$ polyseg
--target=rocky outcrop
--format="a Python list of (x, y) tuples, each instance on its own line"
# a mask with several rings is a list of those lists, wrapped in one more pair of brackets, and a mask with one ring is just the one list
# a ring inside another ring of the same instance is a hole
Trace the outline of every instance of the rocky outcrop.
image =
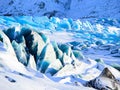
[[(87, 83), (88, 86), (91, 86), (97, 89), (102, 90), (119, 90), (120, 88), (120, 83), (118, 79), (116, 79), (115, 75), (114, 77), (115, 72), (114, 75), (111, 71), (111, 70), (108, 69), (110, 68), (104, 68), (104, 69), (100, 75), (101, 76), (99, 76), (96, 78), (92, 80)], [(117, 74), (120, 72), (116, 73)]]

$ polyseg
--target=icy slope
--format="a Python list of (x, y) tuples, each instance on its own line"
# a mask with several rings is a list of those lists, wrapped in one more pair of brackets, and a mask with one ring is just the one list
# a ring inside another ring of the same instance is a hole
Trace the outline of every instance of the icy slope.
[(0, 15), (11, 16), (19, 16), (23, 15), (30, 16), (28, 15), (37, 16), (43, 16), (43, 15), (51, 17), (51, 16), (64, 17), (70, 17), (76, 19), (81, 18), (85, 19), (83, 18), (120, 18), (120, 8), (119, 0), (103, 0), (105, 1), (99, 0), (66, 0), (19, 0), (1, 0), (0, 3)]
[[(11, 45), (8, 38), (0, 31), (0, 82), (1, 80), (0, 84), (0, 88), (3, 90), (10, 90), (8, 89), (15, 90), (44, 90), (48, 89), (51, 90), (65, 90), (63, 89), (72, 90), (77, 90), (81, 89), (82, 90), (86, 90), (86, 89), (88, 90), (89, 88), (86, 88), (82, 86), (83, 85), (77, 87), (68, 85), (59, 84), (52, 81), (47, 77), (39, 72), (37, 71), (35, 71), (28, 66), (29, 67), (26, 67), (22, 64), (20, 62), (19, 63), (17, 58), (16, 55), (12, 54), (11, 52), (13, 49), (14, 48), (8, 49), (8, 47), (11, 47)], [(6, 48), (6, 44), (9, 44), (9, 46), (7, 47)], [(92, 90), (91, 88), (90, 90)]]
[[(68, 18), (61, 19), (54, 17), (49, 19), (46, 17), (35, 17), (29, 16), (31, 17), (23, 16), (19, 17), (15, 16), (16, 17), (0, 17), (0, 26), (1, 30), (0, 34), (1, 48), (0, 46), (1, 54), (0, 58), (1, 62), (1, 69), (6, 72), (12, 71), (14, 75), (15, 74), (19, 74), (23, 76), (28, 77), (32, 74), (31, 78), (32, 77), (37, 78), (33, 74), (40, 72), (44, 73), (44, 76), (41, 78), (48, 78), (55, 82), (67, 84), (74, 86), (81, 87), (85, 86), (83, 89), (89, 89), (88, 86), (98, 89), (105, 88), (119, 88), (120, 72), (117, 70), (120, 70), (119, 61), (120, 52), (119, 54), (120, 44), (120, 24), (119, 20), (113, 19), (97, 19), (93, 21), (86, 21), (67, 19)], [(13, 59), (14, 61), (9, 64), (9, 59), (10, 55), (11, 53), (14, 57)], [(14, 78), (7, 76), (4, 77), (11, 81), (15, 82)], [(111, 81), (114, 82), (115, 86), (111, 83)], [(30, 71), (35, 69), (34, 73)], [(13, 68), (18, 65), (20, 67)], [(112, 67), (108, 65), (114, 66)], [(5, 70), (2, 68), (6, 68)], [(3, 57), (8, 56), (5, 58)], [(103, 72), (106, 71), (106, 73)], [(41, 73), (38, 74), (41, 75)]]
[[(5, 63), (0, 65), (2, 65), (0, 68), (0, 88), (3, 90), (22, 90), (20, 89), (25, 90), (47, 90), (45, 89), (54, 90), (65, 90), (63, 89), (72, 90), (70, 89), (75, 90), (79, 90), (80, 87), (82, 90), (88, 89), (87, 90), (89, 89), (84, 87), (83, 86), (79, 87), (74, 87), (76, 86), (72, 87), (74, 86), (59, 84), (55, 83), (47, 78), (42, 74), (39, 72), (33, 72), (27, 71), (27, 70), (24, 66), (20, 65), (22, 66), (18, 65), (22, 63), (16, 62), (14, 62), (16, 61), (12, 58), (14, 58), (14, 56), (10, 57), (12, 56), (7, 53), (1, 54), (2, 53), (4, 52), (1, 52), (0, 50), (0, 55), (1, 55), (5, 56), (3, 57), (0, 56), (0, 62), (4, 62), (5, 60)], [(10, 68), (6, 68), (8, 67), (4, 64), (6, 64), (10, 66)], [(3, 65), (4, 65), (6, 66), (3, 67)], [(2, 58), (3, 61), (1, 61)], [(11, 70), (12, 67), (12, 72)], [(10, 59), (11, 57), (12, 59)], [(13, 62), (12, 60), (13, 60), (14, 60)]]

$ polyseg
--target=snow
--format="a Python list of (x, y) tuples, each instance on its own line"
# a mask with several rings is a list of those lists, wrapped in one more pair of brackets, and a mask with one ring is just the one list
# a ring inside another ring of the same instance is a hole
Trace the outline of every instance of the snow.
[[(120, 64), (119, 58), (120, 54), (119, 48), (120, 49), (120, 24), (119, 20), (115, 19), (106, 19), (84, 20), (79, 20), (81, 19), (75, 20), (68, 18), (60, 19), (55, 17), (49, 18), (45, 17), (25, 16), (6, 17), (2, 16), (0, 18), (0, 25), (2, 25), (0, 33), (0, 74), (1, 80), (0, 87), (6, 90), (11, 89), (16, 90), (20, 89), (27, 90), (25, 89), (35, 90), (39, 89), (43, 90), (47, 89), (54, 90), (65, 90), (63, 89), (72, 90), (77, 90), (82, 89), (84, 90), (93, 89), (95, 88), (86, 87), (86, 83), (99, 77), (104, 68), (109, 68), (116, 80), (120, 80), (119, 65), (117, 70), (110, 66)], [(19, 58), (26, 58), (27, 55), (29, 55), (27, 65), (20, 63)], [(15, 48), (14, 39), (20, 46), (17, 52)], [(108, 82), (109, 84), (109, 79), (106, 79)], [(99, 86), (95, 87), (99, 89)], [(104, 81), (103, 77), (101, 80)], [(7, 33), (10, 31), (12, 33)], [(17, 54), (19, 57), (18, 59)], [(12, 27), (15, 26), (15, 28)], [(19, 51), (20, 48), (20, 53)]]
[[(42, 16), (44, 15), (49, 17), (54, 16), (60, 17), (62, 18), (66, 18), (64, 17), (70, 18), (70, 17), (74, 19), (83, 18), (81, 19), (98, 18), (115, 18), (119, 19), (120, 17), (120, 11), (119, 6), (120, 8), (119, 0), (103, 0), (105, 1), (97, 0), (91, 0), (93, 1), (87, 0), (38, 0), (25, 0), (27, 1), (21, 0), (22, 1), (16, 0), (1, 0), (0, 3), (0, 15), (11, 16), (11, 15), (16, 16)], [(34, 7), (34, 11), (33, 9)]]
[[(33, 71), (29, 70), (28, 70), (19, 62), (18, 61), (16, 57), (17, 56), (12, 55), (8, 52), (1, 50), (0, 51), (0, 79), (1, 83), (0, 84), (0, 88), (2, 88), (4, 90), (10, 90), (8, 89), (17, 90), (15, 89), (20, 90), (27, 90), (25, 89), (30, 90), (40, 90), (38, 89), (45, 90), (47, 89), (52, 90), (61, 90), (65, 89), (69, 90), (73, 89), (75, 90), (79, 90), (79, 88), (84, 89), (82, 90), (89, 89), (82, 86), (80, 87), (76, 87), (68, 85), (58, 84), (50, 80), (42, 74), (39, 72), (38, 74), (36, 71), (32, 70)], [(90, 90), (92, 90), (91, 88)], [(2, 48), (2, 45), (1, 46)]]
[[(74, 90), (79, 90), (79, 88), (83, 89), (83, 90), (87, 88), (81, 87), (76, 87), (68, 85), (58, 84), (44, 78), (40, 78), (34, 77), (27, 78), (21, 75), (8, 72), (4, 71), (5, 72), (0, 72), (1, 76), (0, 74), (0, 81), (2, 81), (1, 85), (0, 83), (0, 88), (2, 88), (4, 90), (10, 90), (8, 89), (17, 90), (22, 90), (20, 89), (25, 90), (40, 90), (38, 89), (43, 90), (47, 90), (45, 89), (54, 90), (61, 90), (65, 89), (69, 90), (73, 89)], [(15, 82), (14, 82), (10, 80), (15, 80)]]

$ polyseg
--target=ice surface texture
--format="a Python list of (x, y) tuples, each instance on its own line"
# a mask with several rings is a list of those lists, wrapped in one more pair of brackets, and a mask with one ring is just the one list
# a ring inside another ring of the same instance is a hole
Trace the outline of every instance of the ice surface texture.
[[(120, 40), (119, 42), (120, 36), (120, 31), (119, 20), (107, 19), (103, 19), (95, 20), (95, 24), (93, 21), (84, 21), (68, 19), (67, 18), (61, 19), (53, 17), (49, 19), (46, 17), (0, 17), (0, 25), (2, 25), (0, 33), (0, 57), (1, 67), (5, 68), (5, 70), (17, 71), (21, 72), (26, 70), (24, 67), (28, 68), (32, 70), (38, 71), (45, 74), (45, 75), (49, 76), (49, 78), (57, 82), (69, 84), (78, 86), (85, 85), (100, 89), (102, 88), (107, 89), (105, 88), (114, 89), (119, 88), (119, 82), (120, 76), (119, 74), (120, 72), (113, 68), (114, 67), (118, 69), (119, 71), (120, 66), (115, 64), (111, 66), (107, 65), (106, 66), (106, 62), (104, 62), (104, 57), (102, 60), (100, 57), (94, 56), (98, 54), (102, 55), (100, 53), (101, 51), (103, 55), (105, 54), (109, 54), (112, 58), (116, 56), (119, 60), (120, 52), (119, 53), (120, 45)], [(4, 77), (10, 81), (11, 83), (12, 79), (14, 83), (14, 79), (8, 76)], [(9, 58), (4, 58), (5, 54), (7, 57), (11, 57), (13, 56), (12, 60), (9, 64)], [(109, 78), (108, 74), (103, 72), (105, 72), (105, 71), (111, 74), (113, 78)], [(88, 57), (89, 55), (87, 54), (93, 54), (91, 55), (95, 58), (92, 59)], [(112, 86), (112, 85), (111, 81), (115, 81), (115, 86)], [(65, 40), (65, 42), (62, 42), (61, 41), (61, 37), (63, 41)], [(105, 82), (103, 79), (104, 77), (106, 80)], [(41, 22), (37, 22), (37, 18), (39, 21)], [(112, 71), (108, 70), (110, 69), (114, 70)], [(66, 39), (68, 37), (67, 41), (66, 43)], [(111, 73), (114, 71), (116, 73)], [(8, 53), (3, 53), (3, 52), (7, 52)], [(18, 81), (16, 80), (15, 80), (16, 83)], [(120, 62), (118, 61), (118, 65)], [(99, 85), (98, 83), (100, 83), (100, 87)], [(115, 62), (114, 59), (113, 62)], [(60, 36), (59, 38), (57, 37)], [(102, 73), (101, 75), (99, 74)]]

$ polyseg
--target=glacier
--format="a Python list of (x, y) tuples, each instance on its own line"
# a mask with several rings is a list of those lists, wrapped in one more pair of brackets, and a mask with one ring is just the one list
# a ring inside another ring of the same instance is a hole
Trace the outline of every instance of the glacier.
[[(65, 18), (61, 19), (57, 17), (53, 17), (49, 18), (45, 16), (41, 17), (29, 16), (14, 16), (10, 17), (6, 16), (0, 16), (0, 67), (1, 77), (5, 76), (6, 77), (0, 80), (8, 84), (8, 87), (4, 87), (1, 83), (0, 87), (6, 90), (10, 89), (9, 87), (13, 87), (14, 90), (18, 84), (24, 90), (28, 89), (33, 90), (40, 89), (40, 85), (37, 89), (38, 83), (40, 83), (42, 90), (49, 89), (50, 87), (50, 90), (55, 89), (62, 90), (66, 88), (68, 90), (77, 90), (81, 89), (86, 90), (91, 89), (105, 89), (109, 90), (113, 89), (117, 89), (119, 90), (120, 86), (120, 60), (119, 62), (120, 56), (120, 21), (116, 19), (105, 19), (107, 18), (87, 20), (79, 19), (75, 20), (70, 18)], [(26, 88), (21, 85), (22, 79), (28, 80), (25, 82), (31, 84), (25, 84)], [(15, 85), (9, 85), (6, 79), (12, 83)], [(34, 87), (30, 89), (28, 86), (30, 85)], [(49, 80), (53, 84), (47, 83)], [(43, 84), (48, 84), (47, 87)], [(66, 83), (68, 85), (62, 85)], [(60, 84), (56, 84), (56, 82), (59, 83)], [(42, 81), (45, 83), (40, 82)]]

